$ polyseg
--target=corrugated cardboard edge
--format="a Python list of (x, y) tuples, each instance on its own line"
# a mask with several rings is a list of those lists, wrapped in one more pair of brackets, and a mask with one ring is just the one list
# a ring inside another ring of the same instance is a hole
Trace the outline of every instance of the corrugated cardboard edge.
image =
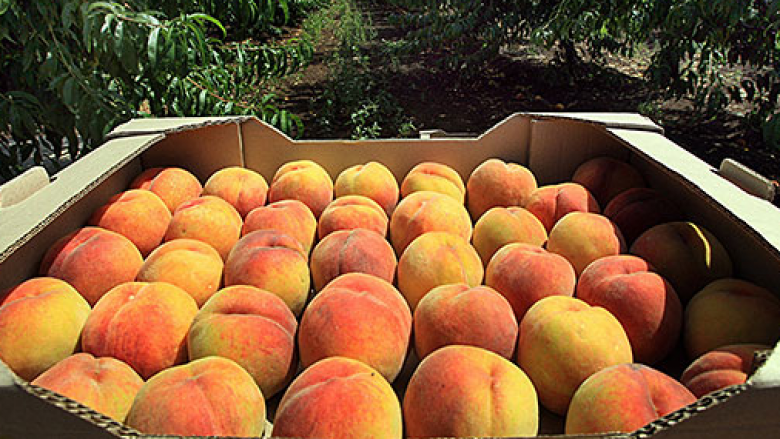
[(239, 124), (251, 119), (260, 120), (253, 116), (230, 116), (228, 117), (217, 117), (164, 118), (134, 119), (118, 126), (107, 135), (106, 140), (144, 135), (157, 134), (169, 134), (215, 125), (223, 125), (232, 123)]

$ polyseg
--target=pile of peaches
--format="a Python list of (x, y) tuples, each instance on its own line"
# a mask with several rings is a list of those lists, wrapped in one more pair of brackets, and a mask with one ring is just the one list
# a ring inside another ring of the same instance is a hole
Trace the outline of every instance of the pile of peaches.
[[(728, 251), (708, 229), (686, 220), (678, 207), (647, 184), (635, 167), (614, 158), (598, 157), (580, 164), (569, 182), (539, 187), (533, 173), (521, 165), (489, 158), (465, 178), (443, 163), (421, 162), (398, 180), (383, 164), (372, 162), (344, 169), (335, 180), (315, 162), (304, 160), (283, 164), (270, 181), (248, 168), (225, 168), (211, 175), (204, 185), (190, 172), (176, 167), (148, 169), (93, 214), (85, 226), (61, 238), (45, 253), (38, 276), (0, 294), (0, 359), (22, 378), (71, 398), (146, 434), (262, 436), (269, 420), (277, 437), (358, 438), (532, 436), (538, 434), (542, 410), (562, 416), (567, 434), (632, 431), (715, 390), (746, 381), (755, 351), (769, 349), (780, 337), (780, 298), (767, 289), (736, 277)], [(688, 366), (681, 376), (670, 376), (658, 366), (674, 352), (684, 352)], [(265, 401), (276, 396), (272, 420)]]

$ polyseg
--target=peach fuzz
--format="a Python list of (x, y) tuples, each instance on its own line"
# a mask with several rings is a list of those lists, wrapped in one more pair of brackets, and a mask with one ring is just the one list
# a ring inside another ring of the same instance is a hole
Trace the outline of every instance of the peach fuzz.
[(165, 370), (154, 376), (141, 387), (127, 417), (126, 424), (146, 434), (188, 436), (227, 436), (260, 437), (265, 429), (266, 419), (266, 407), (263, 395), (251, 376), (240, 366), (231, 360), (219, 357), (207, 357)]
[(547, 232), (543, 225), (535, 216), (525, 209), (520, 207), (495, 207), (490, 209), (478, 219), (474, 226), (472, 241), (473, 245), (479, 254), (484, 266), (487, 266), (494, 253), (505, 245), (512, 243), (525, 243), (541, 247), (547, 240)]
[(617, 195), (605, 207), (603, 214), (609, 218), (616, 224), (623, 234), (627, 244), (633, 243), (643, 232), (656, 225), (668, 222), (677, 221), (683, 218), (683, 214), (673, 203), (656, 190), (648, 188), (631, 188)]
[(753, 370), (754, 355), (757, 351), (772, 350), (772, 346), (752, 344), (736, 344), (719, 347), (704, 354), (692, 362), (683, 373), (680, 381), (698, 398), (715, 391), (734, 385), (745, 383), (749, 375)]
[(252, 232), (262, 230), (275, 230), (288, 235), (299, 241), (308, 255), (314, 243), (317, 229), (317, 220), (312, 212), (303, 202), (296, 200), (282, 200), (252, 210), (247, 216), (244, 222), (241, 233), (242, 237)]
[(250, 373), (266, 398), (270, 398), (284, 387), (292, 377), (297, 361), (295, 354), (295, 336), (298, 324), (294, 316), (283, 300), (273, 294), (255, 287), (242, 285), (228, 287), (217, 292), (200, 310), (196, 316), (188, 334), (187, 343), (190, 360), (214, 356), (229, 358), (237, 363)]
[(533, 385), (525, 373), (505, 358), (487, 350), (470, 346), (453, 345), (442, 348), (424, 358), (412, 376), (403, 399), (403, 413), (408, 437), (521, 437), (535, 436), (538, 431), (538, 397)]
[(647, 230), (634, 241), (630, 248), (630, 253), (639, 256), (655, 267), (655, 270), (672, 284), (684, 305), (694, 294), (716, 279), (730, 277), (733, 271), (731, 259), (727, 251), (716, 237), (705, 228), (690, 222), (671, 222), (657, 225)]
[(535, 303), (545, 297), (552, 296), (573, 296), (575, 291), (576, 277), (573, 267), (566, 259), (559, 255), (549, 252), (542, 248), (527, 244), (519, 243), (513, 243), (501, 248), (490, 261), (485, 271), (485, 285), (494, 289), (506, 298), (512, 307), (518, 323), (522, 320), (528, 309)]
[(168, 208), (171, 213), (175, 211), (178, 206), (187, 201), (197, 198), (202, 194), (203, 188), (199, 180), (191, 173), (184, 169), (173, 167), (158, 167), (147, 169), (140, 174), (130, 183), (130, 189), (141, 189), (148, 190), (159, 196)]
[(518, 336), (518, 324), (511, 306), (505, 298), (490, 287), (484, 286), (473, 287), (460, 283), (441, 286), (431, 289), (420, 301), (413, 315), (415, 352), (419, 358), (424, 358), (437, 349), (450, 345), (468, 345), (486, 349), (508, 359), (512, 358)]
[(413, 311), (422, 297), (435, 287), (442, 285), (454, 283), (464, 283), (470, 286), (477, 286), (481, 284), (484, 276), (484, 268), (477, 252), (468, 242), (461, 237), (447, 232), (430, 232), (422, 235), (416, 239), (408, 246), (399, 259), (397, 270), (397, 282), (398, 288), (406, 299)]
[(69, 234), (55, 242), (49, 249), (41, 262), (40, 275), (58, 278), (67, 282), (81, 294), (90, 305), (94, 305), (108, 290), (122, 283), (134, 280), (143, 262), (142, 255), (132, 242), (120, 234), (96, 227), (84, 227)]
[(320, 290), (329, 282), (340, 275), (352, 272), (359, 272), (374, 275), (388, 282), (394, 281), (397, 264), (397, 260), (393, 249), (384, 237), (370, 230), (362, 229), (336, 231), (330, 234), (317, 244), (312, 252), (310, 260), (310, 268), (313, 284), (316, 291)]
[(460, 174), (452, 168), (441, 163), (431, 162), (423, 162), (414, 166), (407, 174), (401, 182), (400, 189), (402, 198), (406, 197), (412, 193), (422, 191), (431, 191), (447, 195), (462, 204), (464, 203), (466, 189)]
[(203, 195), (212, 195), (220, 197), (232, 205), (243, 218), (254, 208), (265, 205), (268, 189), (268, 185), (264, 177), (258, 173), (250, 169), (239, 167), (227, 167), (219, 170), (210, 176), (204, 186)]
[(323, 210), (333, 199), (333, 181), (327, 172), (318, 164), (309, 160), (300, 160), (286, 163), (277, 170), (271, 182), (268, 193), (268, 199), (271, 203), (287, 199), (296, 199), (307, 205), (317, 219), (319, 218)]
[(87, 353), (77, 353), (62, 360), (32, 381), (32, 384), (43, 387), (79, 402), (119, 422), (124, 422), (137, 393), (144, 381), (130, 366), (121, 361), (111, 357), (97, 358)]
[(644, 179), (637, 169), (627, 162), (610, 157), (602, 156), (585, 161), (576, 169), (572, 177), (572, 181), (582, 185), (591, 192), (601, 206), (606, 206), (609, 201), (620, 193), (628, 189), (646, 186)]
[(170, 222), (172, 215), (168, 208), (159, 197), (150, 191), (142, 190), (128, 190), (110, 198), (108, 202), (96, 210), (88, 220), (88, 225), (100, 227), (120, 234), (129, 239), (139, 250), (143, 257), (147, 256), (151, 251), (161, 243)]
[(650, 367), (639, 364), (621, 364), (599, 371), (583, 382), (574, 395), (566, 417), (565, 434), (591, 434), (613, 432), (631, 432), (659, 418), (682, 408), (696, 401), (696, 397), (677, 381), (669, 376)]
[(77, 349), (81, 332), (91, 310), (86, 300), (69, 284), (59, 279), (43, 277), (28, 280), (1, 294), (0, 307), (0, 358), (12, 371), (25, 380), (31, 380), (61, 360), (69, 356)]
[(372, 282), (364, 282), (350, 286), (329, 285), (314, 297), (303, 314), (299, 328), (298, 339), (300, 357), (303, 367), (308, 367), (324, 358), (340, 356), (359, 360), (375, 369), (390, 382), (394, 380), (402, 368), (408, 349), (412, 327), (412, 317), (410, 309), (398, 291), (385, 281), (380, 280)]
[(472, 237), (472, 223), (468, 213), (464, 206), (449, 196), (429, 191), (416, 192), (401, 200), (390, 219), (389, 227), (390, 231), (390, 238), (397, 255), (402, 254), (406, 248), (414, 239), (427, 232), (449, 232), (459, 236), (468, 242)]
[(174, 213), (165, 237), (166, 242), (176, 239), (185, 238), (200, 240), (214, 247), (223, 259), (227, 258), (228, 254), (240, 237), (243, 222), (241, 217), (234, 207), (219, 197), (207, 195), (188, 201), (180, 205)]
[(579, 276), (588, 265), (597, 259), (603, 257), (616, 255), (625, 252), (625, 244), (620, 230), (606, 217), (599, 214), (582, 212), (572, 212), (560, 219), (550, 232), (546, 248), (551, 252), (559, 254), (567, 259), (575, 269), (575, 273)]
[(389, 220), (383, 209), (374, 201), (364, 196), (352, 195), (338, 198), (329, 204), (323, 212), (318, 223), (318, 236), (320, 240), (335, 231), (342, 230), (365, 229), (373, 231), (384, 237), (387, 233), (388, 224)]
[(310, 283), (310, 275), (307, 255), (299, 241), (285, 234), (272, 230), (260, 230), (248, 234), (239, 240), (226, 261), (224, 272), (224, 285), (251, 285), (270, 292), (280, 297), (296, 316), (300, 316), (309, 293)]
[(520, 324), (517, 352), (517, 363), (528, 375), (538, 392), (541, 404), (554, 413), (561, 415), (565, 414), (573, 395), (583, 381), (598, 371), (614, 365), (633, 362), (631, 345), (621, 324), (610, 312), (600, 307), (592, 307), (579, 299), (563, 296), (551, 296), (540, 300), (529, 309)]
[(499, 207), (524, 206), (532, 193), (537, 189), (537, 181), (532, 172), (522, 165), (515, 163), (508, 163), (496, 158), (491, 158), (482, 163), (473, 170), (466, 183), (466, 198), (468, 209), (473, 219), (478, 219), (491, 208)]
[(197, 305), (190, 295), (178, 287), (164, 282), (145, 283), (141, 282), (128, 282), (114, 288), (101, 298), (90, 314), (83, 329), (81, 342), (83, 351), (98, 357), (113, 357), (123, 361), (132, 367), (142, 378), (147, 379), (160, 371), (185, 361), (187, 356), (186, 347), (187, 332), (198, 310)]
[(577, 183), (567, 182), (561, 184), (542, 186), (532, 192), (523, 207), (532, 213), (541, 221), (548, 233), (562, 217), (571, 212), (580, 212), (601, 213), (599, 205), (587, 189)]
[(338, 198), (349, 195), (361, 195), (372, 199), (382, 207), (388, 217), (392, 214), (399, 199), (399, 188), (397, 180), (390, 170), (382, 164), (377, 162), (367, 162), (369, 163), (352, 166), (344, 170), (338, 175), (334, 184), (334, 196)]
[(710, 283), (692, 298), (685, 309), (683, 339), (689, 358), (694, 359), (709, 351), (725, 345), (738, 344), (764, 344), (774, 346), (780, 338), (780, 299), (769, 290), (744, 280), (729, 278), (725, 278)]
[(377, 371), (359, 361), (341, 357), (333, 357), (319, 361), (301, 373), (289, 386), (279, 404), (273, 423), (272, 437), (288, 437), (330, 439), (360, 438), (387, 439), (399, 439), (403, 438), (402, 414), (398, 398), (390, 385)]
[(138, 274), (136, 280), (142, 282), (167, 282), (179, 287), (191, 295), (200, 308), (221, 286), (224, 263), (219, 253), (211, 246), (201, 241), (181, 238), (169, 241), (157, 248), (147, 257)]
[(608, 310), (619, 320), (626, 332), (632, 346), (634, 361), (651, 365), (666, 357), (676, 344), (681, 332), (683, 311), (679, 298), (671, 285), (662, 277), (653, 271), (646, 261), (632, 255), (619, 255), (601, 258), (593, 262), (582, 272), (576, 287), (576, 297), (594, 306), (600, 306)]

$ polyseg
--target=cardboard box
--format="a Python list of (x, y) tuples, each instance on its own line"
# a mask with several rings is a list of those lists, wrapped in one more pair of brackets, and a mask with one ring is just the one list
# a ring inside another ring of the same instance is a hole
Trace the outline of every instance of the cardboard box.
[[(16, 182), (17, 203), (0, 208), (0, 291), (36, 275), (41, 256), (56, 239), (83, 225), (93, 210), (105, 203), (110, 196), (126, 189), (130, 181), (145, 168), (170, 165), (188, 168), (204, 182), (214, 171), (227, 166), (244, 166), (260, 172), (269, 182), (278, 167), (291, 160), (314, 159), (335, 178), (346, 167), (374, 160), (387, 165), (400, 181), (410, 168), (421, 161), (436, 161), (454, 167), (465, 179), (478, 164), (491, 156), (523, 164), (534, 172), (540, 185), (568, 180), (577, 166), (590, 157), (608, 155), (629, 161), (643, 173), (650, 185), (664, 192), (683, 209), (689, 218), (710, 230), (723, 242), (734, 260), (736, 275), (778, 292), (780, 281), (780, 210), (764, 200), (751, 196), (717, 174), (714, 169), (664, 137), (661, 128), (639, 115), (606, 113), (514, 114), (477, 138), (440, 138), (355, 141), (341, 140), (293, 140), (256, 119), (245, 117), (134, 120), (116, 129), (105, 144), (47, 181), (32, 176), (33, 189), (24, 189), (24, 183)], [(748, 383), (707, 396), (695, 404), (634, 432), (631, 437), (686, 438), (779, 437), (780, 427), (780, 355), (774, 353)], [(107, 438), (137, 436), (135, 432), (72, 401), (24, 382), (0, 362), (0, 437)], [(555, 433), (561, 419), (542, 422), (542, 433)], [(629, 435), (605, 435), (596, 437), (625, 437)]]

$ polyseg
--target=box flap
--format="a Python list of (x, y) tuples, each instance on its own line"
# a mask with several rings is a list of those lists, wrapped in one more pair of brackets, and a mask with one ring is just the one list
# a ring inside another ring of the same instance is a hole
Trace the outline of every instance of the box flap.
[(599, 124), (609, 128), (618, 128), (654, 132), (663, 134), (663, 128), (648, 118), (637, 113), (618, 113), (596, 112), (525, 112), (516, 114), (533, 117), (539, 119), (568, 119)]
[(112, 139), (116, 138), (150, 134), (175, 132), (193, 129), (209, 125), (216, 125), (230, 123), (241, 123), (250, 119), (257, 119), (253, 116), (227, 116), (225, 117), (209, 117), (157, 118), (134, 119), (118, 126), (107, 135), (107, 139)]

